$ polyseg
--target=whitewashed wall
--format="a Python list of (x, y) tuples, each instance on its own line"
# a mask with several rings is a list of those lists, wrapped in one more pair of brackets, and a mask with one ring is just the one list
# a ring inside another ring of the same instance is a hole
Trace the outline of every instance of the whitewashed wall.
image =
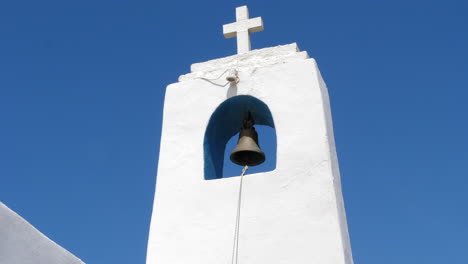
[[(217, 106), (230, 97), (238, 95), (252, 95), (267, 104), (272, 113), (276, 127), (277, 139), (277, 165), (275, 171), (246, 175), (244, 185), (239, 248), (239, 263), (311, 264), (352, 264), (352, 260), (334, 143), (331, 117), (327, 90), (314, 59), (309, 59), (306, 52), (299, 52), (295, 43), (284, 46), (255, 50), (248, 53), (192, 65), (192, 73), (180, 77), (179, 82), (168, 86), (166, 93), (155, 199), (151, 224), (147, 256), (147, 264), (185, 264), (190, 263), (209, 264), (230, 263), (231, 259), (239, 177), (211, 180), (204, 180), (203, 142), (205, 130), (210, 118)], [(213, 81), (231, 67), (239, 71), (240, 82), (235, 86), (222, 86), (226, 83), (224, 76)]]

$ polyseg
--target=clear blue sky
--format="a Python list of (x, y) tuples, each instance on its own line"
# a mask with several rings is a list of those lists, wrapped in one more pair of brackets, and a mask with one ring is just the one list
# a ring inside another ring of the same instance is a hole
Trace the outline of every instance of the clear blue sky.
[(165, 87), (189, 71), (190, 64), (235, 54), (235, 40), (222, 38), (222, 24), (234, 21), (235, 7), (248, 3), (251, 16), (263, 16), (266, 31), (252, 35), (253, 49), (295, 42), (317, 60), (330, 92), (338, 153), (340, 161), (345, 201), (355, 263), (364, 264), (442, 263), (459, 264), (468, 263), (468, 5), (467, 0), (425, 1), (420, 0), (366, 1), (293, 0), (285, 1), (147, 1), (93, 0), (69, 1), (0, 1), (0, 200), (19, 213), (52, 239), (88, 263), (144, 263), (157, 164)]

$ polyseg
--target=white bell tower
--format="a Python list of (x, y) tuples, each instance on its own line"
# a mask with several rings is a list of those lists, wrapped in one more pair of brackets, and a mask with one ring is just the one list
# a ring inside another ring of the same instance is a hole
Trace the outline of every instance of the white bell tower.
[(327, 89), (315, 61), (293, 44), (250, 51), (249, 33), (263, 29), (261, 18), (249, 19), (246, 6), (236, 9), (238, 22), (224, 26), (225, 37), (242, 36), (238, 41), (238, 55), (213, 60), (191, 65), (191, 73), (180, 76), (179, 82), (169, 85), (166, 92), (156, 189), (147, 253), (147, 264), (230, 264), (232, 260), (235, 225), (240, 177), (222, 178), (223, 158), (226, 142), (239, 131), (239, 127), (245, 112), (250, 111), (257, 124), (266, 125), (275, 128), (277, 138), (276, 167), (273, 171), (244, 175), (237, 263), (246, 264), (262, 263), (277, 264), (353, 264), (347, 227)]

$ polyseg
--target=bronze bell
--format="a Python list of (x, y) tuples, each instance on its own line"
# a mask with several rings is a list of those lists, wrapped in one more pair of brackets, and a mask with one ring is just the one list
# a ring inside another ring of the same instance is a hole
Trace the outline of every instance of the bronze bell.
[(239, 135), (239, 139), (236, 148), (231, 152), (230, 157), (231, 161), (239, 165), (244, 166), (255, 166), (260, 164), (265, 161), (265, 155), (262, 151), (258, 145), (258, 135), (253, 126), (253, 121), (249, 112), (247, 117), (244, 121)]

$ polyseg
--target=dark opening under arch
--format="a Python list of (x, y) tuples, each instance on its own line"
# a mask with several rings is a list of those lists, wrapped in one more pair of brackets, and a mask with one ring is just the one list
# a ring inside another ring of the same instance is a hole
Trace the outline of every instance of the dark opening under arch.
[[(238, 133), (246, 112), (250, 111), (254, 120), (256, 125), (263, 125), (275, 128), (274, 121), (268, 106), (260, 100), (252, 96), (240, 95), (228, 99), (219, 105), (214, 112), (211, 117), (205, 132), (204, 141), (204, 178), (207, 180), (223, 178), (223, 173), (224, 153), (226, 144), (230, 138)], [(274, 134), (275, 140), (274, 152), (266, 159), (273, 158), (276, 164), (276, 133)], [(260, 146), (262, 146), (262, 140), (260, 137)]]

